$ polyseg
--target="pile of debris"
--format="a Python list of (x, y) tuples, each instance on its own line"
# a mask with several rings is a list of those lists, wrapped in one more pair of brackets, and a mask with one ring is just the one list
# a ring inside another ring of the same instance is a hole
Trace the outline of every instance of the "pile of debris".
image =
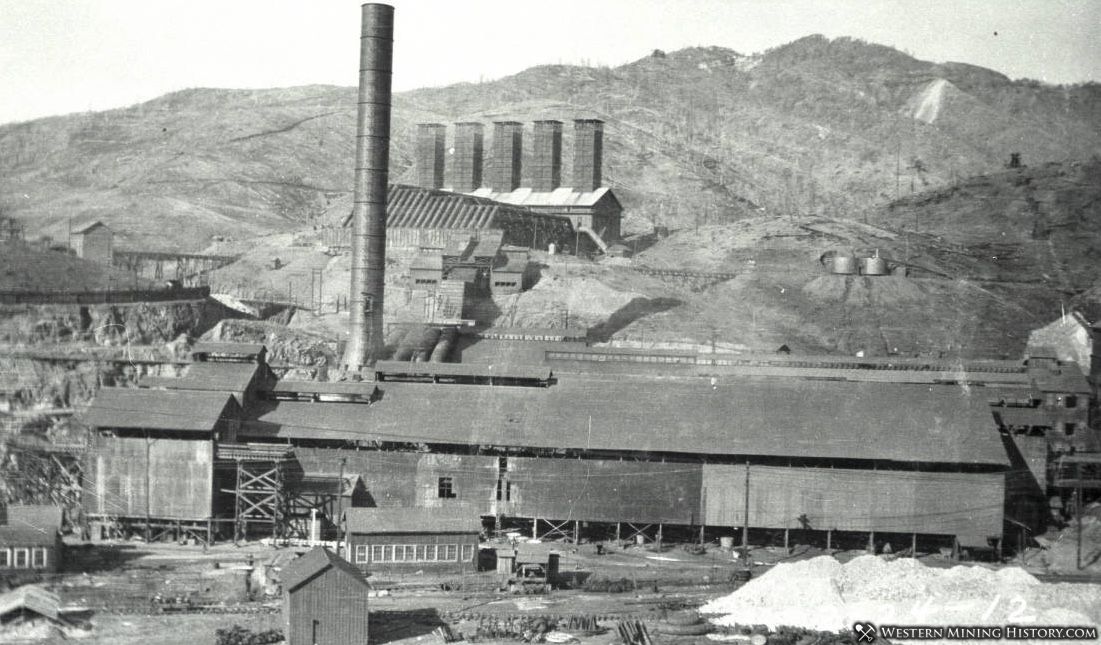
[(1019, 567), (995, 570), (979, 566), (958, 566), (948, 569), (929, 568), (913, 558), (889, 560), (869, 555), (856, 558), (843, 565), (829, 555), (793, 563), (783, 563), (727, 596), (715, 600), (701, 608), (701, 613), (716, 615), (711, 620), (721, 626), (765, 625), (774, 630), (782, 626), (840, 633), (859, 621), (869, 621), (876, 624), (971, 625), (1038, 624), (1098, 625), (1101, 621), (1101, 585), (1067, 584), (1043, 584)]

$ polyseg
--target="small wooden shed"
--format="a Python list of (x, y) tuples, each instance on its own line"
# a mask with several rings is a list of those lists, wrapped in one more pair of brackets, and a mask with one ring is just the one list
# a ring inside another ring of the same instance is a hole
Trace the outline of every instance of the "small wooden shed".
[(323, 547), (317, 547), (289, 564), (282, 570), (281, 579), (284, 592), (285, 645), (366, 645), (368, 641), (368, 598), (369, 586), (362, 573), (347, 561)]

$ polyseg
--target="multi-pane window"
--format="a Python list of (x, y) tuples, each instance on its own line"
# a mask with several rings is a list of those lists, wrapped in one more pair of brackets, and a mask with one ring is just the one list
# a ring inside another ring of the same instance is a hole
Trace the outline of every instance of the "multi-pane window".
[(28, 568), (29, 564), (29, 549), (23, 548), (18, 549), (13, 549), (14, 561), (13, 568)]
[[(434, 562), (438, 561), (453, 562), (457, 560), (460, 553), (460, 544), (419, 544), (415, 545), (370, 545), (370, 562)], [(461, 549), (463, 561), (472, 560), (474, 555), (474, 544), (462, 544)], [(366, 562), (368, 545), (357, 545), (355, 549), (356, 562)]]
[(0, 568), (7, 568), (11, 566), (11, 553), (10, 549), (0, 549)]
[(453, 478), (449, 477), (440, 477), (438, 480), (438, 498), (455, 498), (456, 496), (454, 485)]
[(47, 550), (44, 548), (35, 548), (32, 552), (32, 568), (44, 568), (47, 563)]

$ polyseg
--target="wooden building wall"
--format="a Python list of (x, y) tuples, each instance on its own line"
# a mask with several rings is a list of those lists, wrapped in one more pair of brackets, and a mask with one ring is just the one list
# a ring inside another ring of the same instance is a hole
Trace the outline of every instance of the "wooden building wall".
[[(956, 535), (965, 546), (986, 546), (986, 537), (1002, 535), (1005, 473), (981, 474), (750, 466), (749, 526), (764, 528), (801, 528), (800, 517), (805, 515), (811, 529), (891, 532)], [(703, 470), (703, 505), (706, 524), (716, 526), (742, 526), (744, 519), (745, 465), (704, 465)]]
[[(214, 489), (213, 484), (213, 444), (211, 440), (153, 439), (149, 441), (149, 461), (148, 480), (151, 484), (148, 497), (148, 514), (155, 518), (186, 519), (206, 519), (213, 516)], [(91, 450), (87, 453), (83, 490), (84, 509), (90, 514), (141, 517), (146, 515), (147, 494), (146, 438), (95, 436)]]
[[(337, 472), (342, 458), (346, 458), (345, 473), (360, 474), (368, 493), (367, 505), (375, 507), (440, 507), (452, 504), (460, 504), (474, 507), (480, 515), (492, 514), (495, 501), (498, 463), (497, 457), (403, 452), (296, 448), (296, 456), (303, 467)], [(455, 498), (443, 499), (438, 497), (439, 477), (451, 477)]]
[[(444, 573), (472, 572), (476, 570), (479, 550), (479, 533), (454, 533), (364, 534), (354, 533), (348, 536), (349, 552), (349, 560), (356, 566), (375, 575), (414, 571), (422, 569)], [(389, 546), (420, 545), (455, 545), (456, 551), (454, 559), (429, 561), (375, 562), (370, 554), (373, 545)], [(366, 562), (361, 554), (357, 552), (356, 546), (365, 546)]]
[(314, 578), (306, 582), (293, 591), (288, 592), (285, 631), (287, 645), (368, 645), (368, 589), (341, 570), (330, 567)]
[(701, 466), (697, 464), (588, 460), (522, 458), (508, 458), (508, 475), (511, 500), (503, 506), (503, 513), (510, 516), (566, 520), (648, 523), (698, 524), (700, 519)]
[(109, 229), (103, 226), (99, 226), (81, 234), (73, 234), (73, 247), (79, 257), (91, 261), (108, 265), (112, 265), (112, 242), (113, 234)]

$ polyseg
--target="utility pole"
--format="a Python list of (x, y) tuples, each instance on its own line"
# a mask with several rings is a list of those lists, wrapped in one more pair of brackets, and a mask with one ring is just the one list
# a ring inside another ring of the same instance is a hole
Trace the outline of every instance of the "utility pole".
[(150, 459), (151, 455), (151, 442), (148, 428), (145, 432), (146, 445), (145, 464), (145, 529), (144, 534), (146, 545), (151, 541), (151, 510), (150, 506), (151, 494), (151, 463)]
[(749, 491), (750, 481), (750, 464), (747, 457), (745, 472), (744, 520), (742, 535), (742, 553), (745, 569), (749, 568), (748, 532), (749, 528), (749, 505), (750, 495)]

